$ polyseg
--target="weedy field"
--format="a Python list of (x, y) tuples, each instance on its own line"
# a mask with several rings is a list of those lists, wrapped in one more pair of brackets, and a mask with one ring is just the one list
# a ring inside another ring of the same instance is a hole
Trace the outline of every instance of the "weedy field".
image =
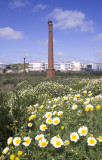
[(8, 74), (4, 74), (0, 75), (0, 84), (1, 88), (0, 95), (0, 131), (1, 159), (8, 160), (63, 160), (102, 160), (102, 72), (70, 72), (66, 73), (56, 72), (56, 78), (53, 80), (46, 79), (46, 73), (36, 73)]

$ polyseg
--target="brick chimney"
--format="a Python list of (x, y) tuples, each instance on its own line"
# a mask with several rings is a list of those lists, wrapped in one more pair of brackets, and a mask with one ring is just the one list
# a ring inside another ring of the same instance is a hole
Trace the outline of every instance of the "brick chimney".
[(47, 78), (55, 78), (55, 72), (53, 60), (53, 25), (52, 21), (48, 21), (49, 33), (48, 46), (48, 65), (47, 74)]

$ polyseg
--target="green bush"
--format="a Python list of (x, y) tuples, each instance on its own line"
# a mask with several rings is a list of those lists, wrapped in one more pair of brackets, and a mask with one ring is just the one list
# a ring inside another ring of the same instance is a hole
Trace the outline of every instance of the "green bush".
[(1, 154), (1, 147), (2, 148), (4, 148), (7, 142), (7, 138), (13, 135), (13, 131), (12, 126), (13, 120), (11, 114), (9, 112), (10, 108), (7, 106), (7, 102), (6, 99), (8, 95), (3, 93), (0, 93), (0, 147), (1, 145), (0, 152)]

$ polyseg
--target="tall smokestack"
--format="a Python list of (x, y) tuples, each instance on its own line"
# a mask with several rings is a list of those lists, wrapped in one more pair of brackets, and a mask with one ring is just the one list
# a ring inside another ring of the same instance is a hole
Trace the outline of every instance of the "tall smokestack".
[(27, 58), (24, 58), (24, 73), (25, 71), (25, 67), (26, 69), (25, 64), (25, 59)]
[(55, 72), (53, 60), (53, 25), (52, 21), (48, 21), (49, 33), (48, 46), (48, 65), (47, 74), (47, 78), (55, 78)]

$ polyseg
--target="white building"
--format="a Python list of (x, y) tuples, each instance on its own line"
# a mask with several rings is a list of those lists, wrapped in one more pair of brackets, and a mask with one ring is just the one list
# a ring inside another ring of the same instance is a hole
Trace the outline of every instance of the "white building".
[(95, 63), (97, 67), (97, 71), (102, 71), (102, 63)]
[[(81, 69), (82, 64), (79, 62), (72, 62), (70, 63), (54, 63), (54, 69), (57, 71), (70, 71), (68, 70), (76, 71), (80, 71)], [(29, 63), (29, 70), (32, 71), (46, 71), (46, 70), (48, 67), (48, 63), (36, 62), (32, 63)]]
[(70, 63), (54, 63), (54, 69), (56, 70), (63, 71), (67, 71), (71, 69), (71, 67)]
[(88, 63), (84, 65), (84, 67), (86, 70), (87, 71), (102, 71), (102, 63)]
[(35, 62), (33, 63), (29, 63), (29, 70), (32, 71), (42, 71), (43, 69), (43, 63), (39, 62)]
[(71, 70), (74, 71), (80, 71), (82, 67), (82, 64), (79, 62), (74, 62), (76, 61), (72, 62), (71, 63)]
[(6, 65), (4, 63), (0, 63), (0, 69), (6, 69)]

